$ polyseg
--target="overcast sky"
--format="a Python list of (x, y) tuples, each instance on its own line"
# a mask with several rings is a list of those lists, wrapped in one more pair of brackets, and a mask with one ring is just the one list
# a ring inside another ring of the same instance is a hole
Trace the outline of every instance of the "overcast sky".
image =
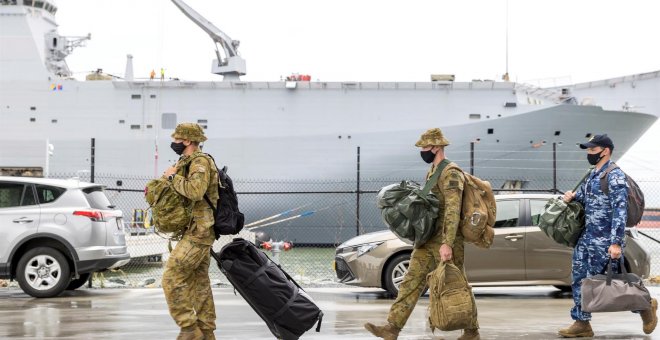
[[(313, 80), (334, 81), (429, 81), (432, 73), (455, 74), (458, 81), (477, 79), (499, 79), (506, 70), (507, 0), (451, 1), (329, 0), (187, 0), (186, 2), (232, 38), (241, 41), (239, 51), (246, 60), (248, 74), (243, 80), (275, 80), (292, 73), (310, 74)], [(566, 0), (508, 0), (508, 69), (512, 80), (547, 85), (580, 82), (660, 70), (660, 44), (658, 44), (660, 1)], [(194, 80), (221, 80), (220, 76), (210, 74), (211, 62), (214, 57), (214, 46), (211, 39), (185, 16), (168, 0), (59, 0), (57, 17), (61, 35), (92, 35), (92, 41), (68, 58), (69, 65), (79, 79), (89, 71), (102, 68), (108, 73), (123, 76), (128, 53), (133, 54), (135, 77), (147, 77), (151, 69), (165, 68), (167, 77)], [(660, 151), (660, 122), (656, 124), (620, 162), (638, 176), (660, 180)]]

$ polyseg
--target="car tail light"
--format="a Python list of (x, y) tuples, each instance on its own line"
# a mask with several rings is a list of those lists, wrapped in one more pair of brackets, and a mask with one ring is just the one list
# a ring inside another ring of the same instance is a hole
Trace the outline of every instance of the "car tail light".
[(93, 221), (105, 221), (104, 217), (106, 217), (102, 211), (96, 210), (79, 210), (73, 212), (73, 215), (80, 216), (88, 217), (89, 218)]

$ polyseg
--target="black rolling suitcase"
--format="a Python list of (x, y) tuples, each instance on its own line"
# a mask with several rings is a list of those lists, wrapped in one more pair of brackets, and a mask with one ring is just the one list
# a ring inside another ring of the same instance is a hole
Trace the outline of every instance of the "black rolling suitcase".
[(210, 252), (218, 263), (220, 269), (234, 287), (266, 323), (273, 335), (279, 339), (288, 340), (295, 340), (317, 323), (316, 332), (320, 331), (323, 313), (316, 305), (310, 296), (282, 269), (252, 243), (241, 238), (235, 238), (232, 242), (224, 246), (219, 253)]

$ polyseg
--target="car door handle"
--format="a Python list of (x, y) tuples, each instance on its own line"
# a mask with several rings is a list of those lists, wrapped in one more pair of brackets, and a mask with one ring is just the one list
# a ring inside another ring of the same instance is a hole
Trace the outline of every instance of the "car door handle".
[(519, 234), (517, 235), (511, 235), (505, 236), (505, 239), (508, 240), (517, 241), (519, 239), (524, 237), (524, 236)]
[(23, 218), (14, 219), (13, 222), (16, 223), (28, 223), (33, 222), (33, 220), (26, 217), (21, 217)]

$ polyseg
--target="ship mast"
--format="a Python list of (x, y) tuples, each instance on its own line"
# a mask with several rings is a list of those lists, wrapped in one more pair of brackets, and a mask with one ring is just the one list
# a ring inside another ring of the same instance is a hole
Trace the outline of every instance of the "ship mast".
[[(216, 51), (217, 59), (214, 60), (212, 66), (212, 73), (222, 75), (224, 80), (240, 80), (239, 77), (246, 74), (246, 62), (238, 53), (238, 47), (240, 43), (238, 40), (233, 40), (201, 15), (181, 0), (171, 0), (183, 13), (210, 36), (216, 46)], [(220, 46), (224, 53), (224, 59), (220, 53), (218, 46)]]

